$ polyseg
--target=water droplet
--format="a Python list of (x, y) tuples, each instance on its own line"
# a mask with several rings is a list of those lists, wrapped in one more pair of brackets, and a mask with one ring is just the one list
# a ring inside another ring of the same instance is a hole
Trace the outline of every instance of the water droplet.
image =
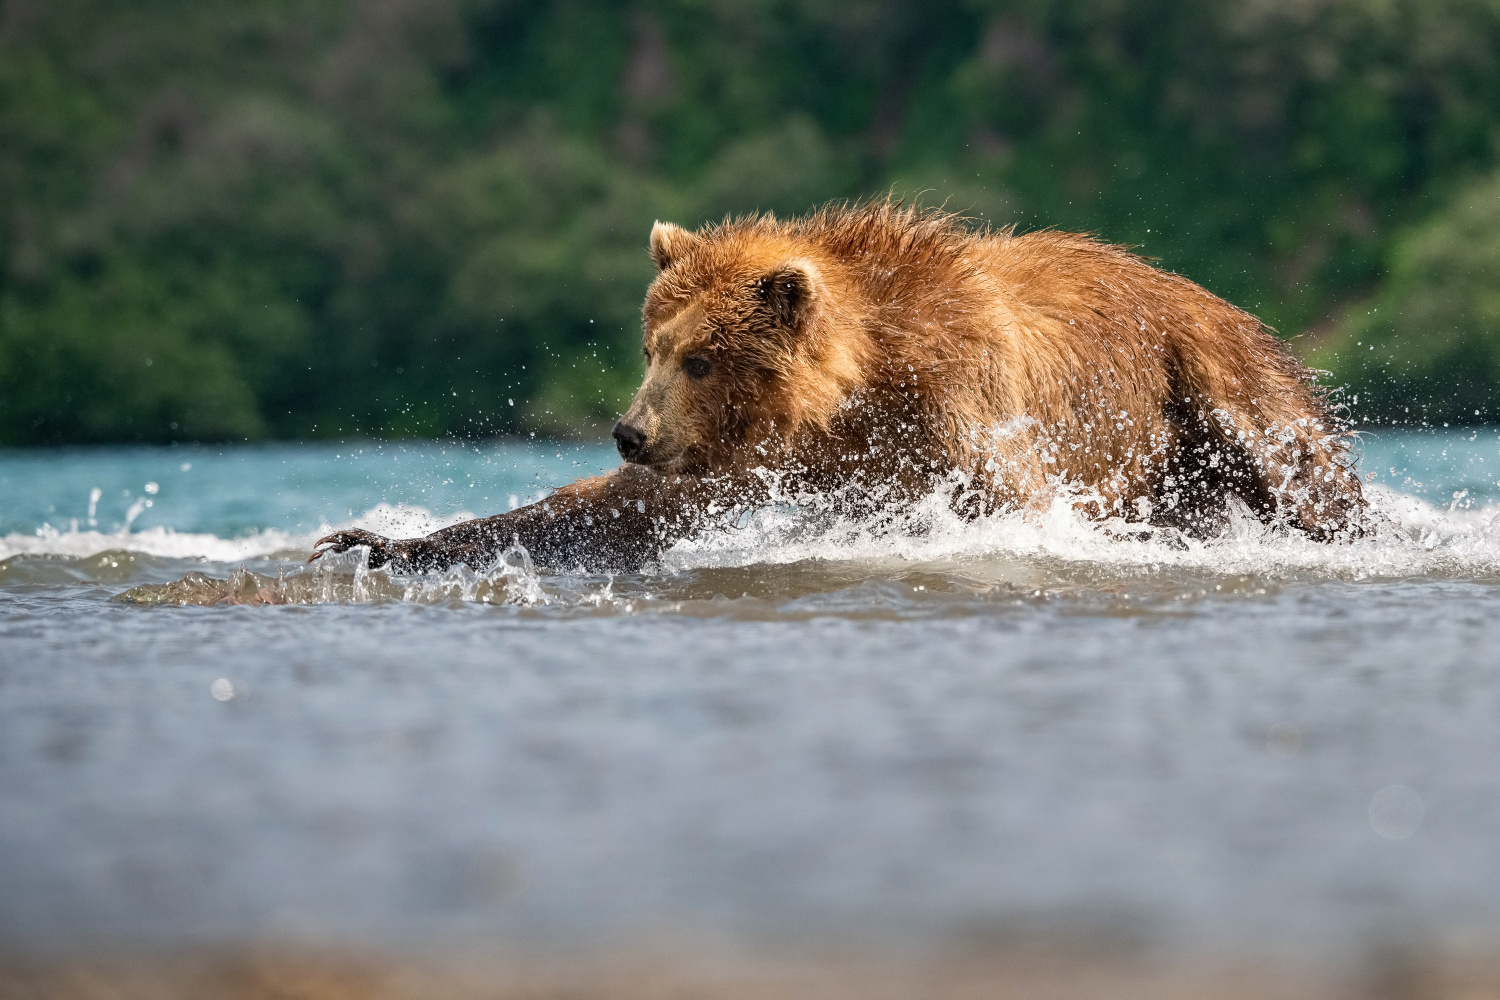
[(1380, 789), (1371, 799), (1368, 810), (1370, 826), (1377, 834), (1387, 839), (1400, 840), (1408, 838), (1420, 829), (1425, 817), (1425, 805), (1416, 792), (1405, 785), (1395, 784)]

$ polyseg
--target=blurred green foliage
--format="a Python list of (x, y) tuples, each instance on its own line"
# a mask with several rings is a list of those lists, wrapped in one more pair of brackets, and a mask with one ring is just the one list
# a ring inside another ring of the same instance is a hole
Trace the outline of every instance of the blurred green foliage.
[(900, 191), (1000, 224), (1083, 229), (1137, 247), (1309, 343), (1314, 358), (1351, 383), (1367, 412), (1399, 416), (1412, 406), (1448, 420), (1494, 412), (1500, 360), (1500, 183), (1486, 179), (1500, 164), (1500, 6), (1490, 0), (1246, 0), (1242, 2), (781, 0), (4, 0), (0, 15), (0, 443), (578, 430), (611, 418), (638, 379), (638, 302), (651, 273), (643, 243), (655, 217), (691, 225), (750, 209), (799, 212), (827, 199)]
[(1462, 190), (1447, 208), (1397, 239), (1391, 251), (1389, 273), (1378, 295), (1352, 312), (1336, 340), (1310, 357), (1360, 392), (1353, 409), (1418, 422), (1471, 423), (1500, 417), (1500, 176), (1483, 179)]

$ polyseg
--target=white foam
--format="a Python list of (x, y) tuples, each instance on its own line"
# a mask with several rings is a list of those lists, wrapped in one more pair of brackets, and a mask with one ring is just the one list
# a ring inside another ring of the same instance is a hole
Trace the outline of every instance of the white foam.
[(785, 507), (758, 510), (735, 526), (676, 544), (662, 560), (668, 570), (792, 563), (808, 560), (982, 566), (986, 563), (1043, 562), (1091, 566), (1130, 576), (1171, 568), (1272, 578), (1320, 576), (1342, 579), (1398, 578), (1431, 576), (1462, 577), (1500, 575), (1500, 505), (1473, 509), (1442, 509), (1374, 483), (1365, 488), (1373, 512), (1371, 533), (1351, 542), (1321, 543), (1298, 532), (1266, 526), (1246, 508), (1231, 516), (1223, 535), (1209, 540), (1191, 539), (1172, 529), (1154, 529), (1119, 519), (1091, 520), (1074, 508), (1073, 498), (1060, 498), (1043, 510), (1003, 513), (969, 522), (952, 513), (946, 493), (933, 494), (902, 520), (923, 525), (920, 532), (892, 530), (839, 521), (808, 531), (805, 518)]
[(394, 505), (383, 502), (348, 522), (335, 525), (322, 525), (318, 532), (309, 537), (311, 542), (333, 530), (348, 528), (359, 528), (375, 532), (391, 538), (410, 538), (422, 536), (460, 522), (474, 519), (476, 515), (465, 510), (443, 517), (436, 516), (422, 506), (402, 504)]
[(441, 519), (420, 506), (380, 504), (350, 521), (335, 525), (322, 524), (316, 531), (300, 533), (268, 528), (232, 539), (206, 533), (177, 532), (169, 528), (157, 527), (131, 532), (128, 526), (113, 532), (72, 528), (64, 531), (45, 524), (33, 534), (12, 533), (0, 539), (0, 560), (22, 555), (87, 558), (108, 551), (127, 551), (165, 558), (196, 559), (221, 563), (235, 563), (289, 553), (308, 553), (318, 538), (340, 528), (362, 528), (392, 537), (417, 537), (474, 516), (463, 512)]
[(272, 529), (232, 539), (201, 533), (179, 533), (167, 528), (155, 527), (138, 532), (83, 530), (61, 531), (46, 525), (32, 535), (13, 533), (0, 539), (0, 560), (20, 555), (78, 557), (88, 557), (109, 551), (136, 552), (165, 558), (196, 559), (228, 563), (266, 557), (278, 553), (307, 547), (307, 537)]
[[(1007, 564), (1068, 565), (1130, 576), (1170, 569), (1271, 578), (1318, 577), (1345, 579), (1500, 576), (1500, 506), (1444, 509), (1374, 483), (1365, 489), (1375, 515), (1373, 532), (1353, 542), (1327, 544), (1261, 523), (1247, 510), (1232, 518), (1223, 536), (1205, 541), (1116, 519), (1092, 522), (1065, 498), (1044, 509), (965, 521), (952, 513), (945, 491), (933, 493), (895, 525), (818, 519), (785, 505), (758, 510), (736, 525), (675, 544), (663, 557), (662, 568), (669, 573), (705, 568), (785, 564), (810, 560), (866, 564), (870, 570), (960, 566), (971, 572)], [(340, 528), (357, 527), (398, 538), (418, 537), (473, 516), (465, 512), (439, 518), (420, 506), (381, 504), (348, 521), (305, 533), (266, 529), (234, 538), (155, 527), (139, 531), (59, 530), (47, 525), (30, 535), (11, 534), (0, 539), (0, 560), (22, 555), (87, 558), (110, 550), (227, 564), (308, 553), (319, 536)], [(444, 580), (463, 597), (482, 580), (510, 585), (533, 574), (507, 564), (485, 573)]]

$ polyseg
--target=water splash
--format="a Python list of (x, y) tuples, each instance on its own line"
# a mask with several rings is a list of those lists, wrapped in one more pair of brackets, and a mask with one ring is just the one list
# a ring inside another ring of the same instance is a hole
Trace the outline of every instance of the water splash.
[[(419, 506), (381, 503), (343, 525), (322, 524), (308, 533), (266, 529), (227, 539), (213, 534), (178, 532), (160, 526), (132, 532), (131, 525), (151, 502), (142, 498), (128, 510), (125, 523), (117, 531), (78, 530), (76, 526), (64, 531), (45, 523), (32, 534), (12, 533), (0, 538), (0, 562), (21, 555), (87, 558), (106, 552), (133, 552), (172, 559), (199, 559), (223, 564), (263, 558), (305, 559), (316, 539), (336, 528), (357, 527), (394, 537), (417, 537), (473, 517), (464, 511), (442, 518)], [(91, 516), (100, 492), (96, 487), (91, 496)]]
[(1095, 520), (1082, 514), (1076, 494), (1059, 495), (1042, 507), (968, 519), (953, 513), (952, 490), (938, 490), (903, 513), (860, 520), (834, 516), (811, 529), (802, 507), (774, 506), (755, 511), (727, 528), (675, 545), (662, 562), (669, 571), (818, 560), (981, 567), (987, 563), (1040, 562), (1069, 564), (1131, 576), (1180, 569), (1281, 580), (1315, 577), (1345, 580), (1420, 577), (1474, 578), (1500, 575), (1500, 505), (1466, 508), (1456, 504), (1443, 508), (1373, 483), (1366, 488), (1371, 505), (1370, 527), (1362, 538), (1334, 543), (1317, 542), (1298, 531), (1264, 523), (1240, 501), (1230, 498), (1222, 532), (1208, 540), (1118, 516)]
[(512, 545), (490, 566), (477, 571), (461, 565), (439, 573), (395, 574), (385, 568), (370, 570), (364, 550), (328, 555), (312, 566), (283, 567), (274, 576), (238, 566), (223, 579), (196, 570), (166, 584), (142, 584), (117, 596), (120, 601), (150, 606), (173, 605), (225, 606), (242, 605), (296, 605), (403, 601), (430, 604), (457, 602), (535, 606), (552, 603), (554, 597), (543, 587), (542, 578), (524, 548)]
[[(763, 574), (801, 565), (817, 566), (844, 582), (901, 580), (926, 574), (972, 586), (1030, 589), (1141, 586), (1163, 590), (1230, 579), (1236, 592), (1301, 580), (1361, 581), (1422, 578), (1500, 579), (1500, 507), (1439, 507), (1376, 485), (1369, 489), (1373, 512), (1370, 531), (1359, 539), (1328, 544), (1311, 540), (1300, 532), (1261, 522), (1243, 503), (1231, 502), (1222, 532), (1209, 540), (1119, 517), (1093, 520), (1080, 511), (1077, 496), (1061, 496), (1044, 506), (969, 519), (955, 513), (952, 483), (908, 507), (851, 516), (836, 504), (787, 496), (669, 548), (655, 568), (623, 578), (540, 573), (524, 549), (514, 545), (481, 570), (459, 565), (439, 573), (403, 574), (368, 569), (363, 550), (328, 556), (309, 567), (299, 563), (314, 537), (268, 532), (240, 541), (145, 532), (128, 537), (138, 548), (195, 553), (209, 562), (235, 562), (257, 557), (296, 562), (267, 573), (240, 567), (222, 579), (197, 571), (171, 583), (139, 586), (121, 598), (145, 604), (295, 604), (399, 601), (609, 608), (626, 611), (673, 594), (697, 599), (702, 589), (726, 585), (725, 572)], [(425, 511), (380, 507), (355, 520), (353, 524), (408, 537), (441, 525)], [(56, 534), (51, 542), (79, 545), (84, 540)], [(683, 580), (719, 580), (694, 588)]]

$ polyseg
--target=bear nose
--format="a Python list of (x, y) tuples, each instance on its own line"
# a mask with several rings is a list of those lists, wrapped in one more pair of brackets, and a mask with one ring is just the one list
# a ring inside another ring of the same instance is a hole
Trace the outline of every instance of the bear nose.
[(645, 435), (642, 431), (619, 420), (612, 429), (612, 436), (616, 442), (619, 453), (623, 459), (630, 461), (639, 456), (644, 449), (645, 441)]

